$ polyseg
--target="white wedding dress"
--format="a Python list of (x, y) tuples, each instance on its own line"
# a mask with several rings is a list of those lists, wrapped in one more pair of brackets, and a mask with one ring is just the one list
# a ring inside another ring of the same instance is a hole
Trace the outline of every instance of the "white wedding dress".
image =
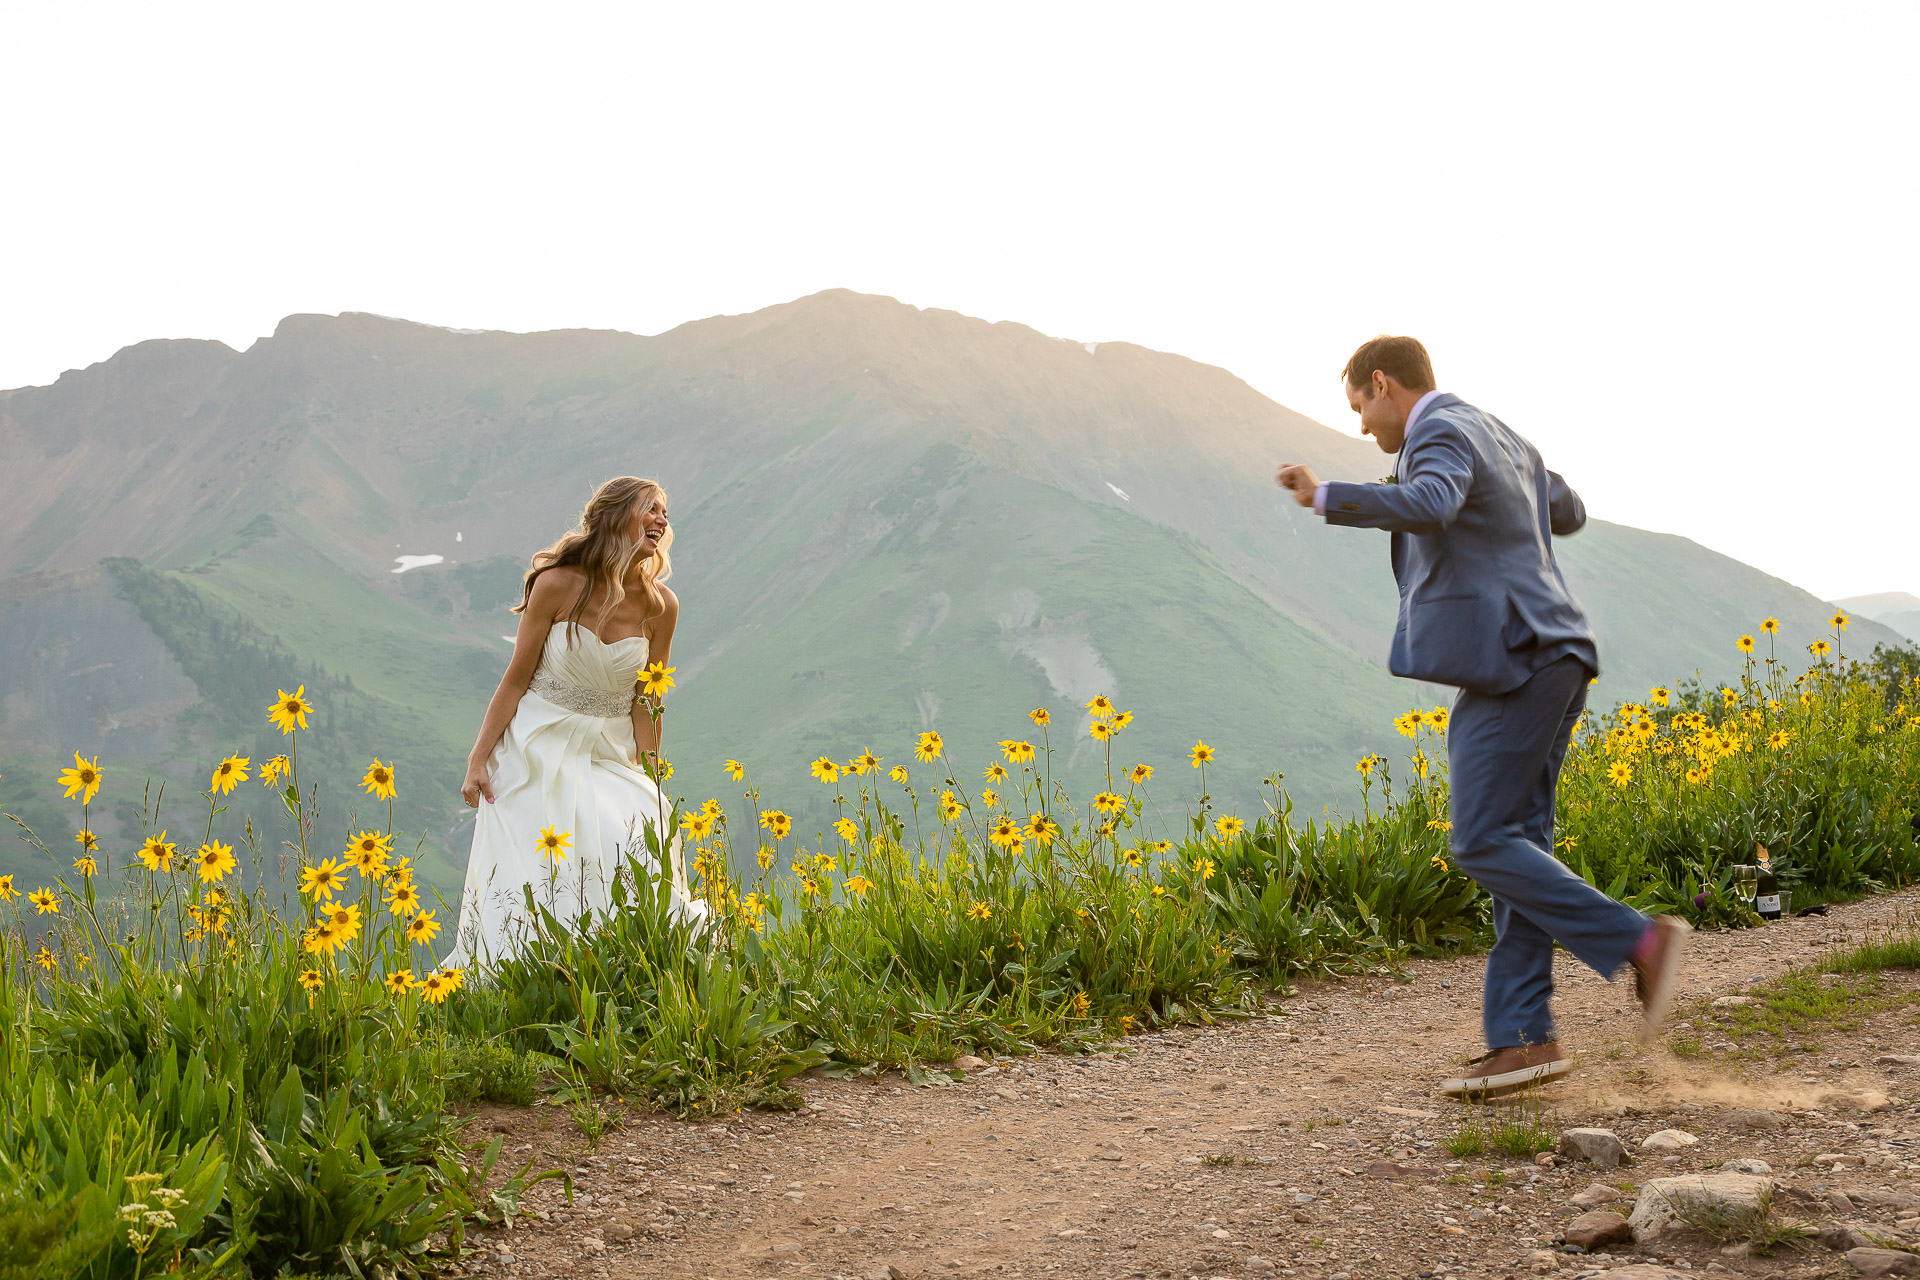
[[(443, 964), (487, 968), (517, 953), (531, 929), (523, 891), (531, 885), (535, 902), (569, 924), (588, 911), (605, 916), (614, 879), (629, 857), (658, 872), (645, 840), (649, 824), (659, 833), (661, 846), (670, 849), (673, 906), (680, 918), (705, 918), (708, 904), (690, 897), (678, 846), (669, 827), (670, 808), (646, 773), (632, 762), (636, 749), (630, 713), (637, 674), (647, 663), (648, 641), (642, 635), (604, 643), (587, 628), (557, 621), (550, 630), (538, 670), (488, 763), (494, 801), (479, 803), (454, 948)], [(540, 851), (542, 829), (570, 833), (571, 846), (557, 866)]]

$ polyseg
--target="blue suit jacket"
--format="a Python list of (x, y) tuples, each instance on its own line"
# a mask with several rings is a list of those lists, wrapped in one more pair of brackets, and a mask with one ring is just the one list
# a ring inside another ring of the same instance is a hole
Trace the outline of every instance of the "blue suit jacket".
[(1431, 401), (1404, 441), (1391, 483), (1374, 484), (1329, 483), (1324, 514), (1329, 523), (1392, 530), (1392, 566), (1400, 591), (1400, 610), (1389, 662), (1393, 674), (1495, 695), (1510, 692), (1551, 661), (1573, 654), (1597, 675), (1597, 648), (1583, 612), (1563, 582), (1550, 537), (1574, 533), (1586, 523), (1584, 505), (1559, 476), (1545, 469), (1537, 449), (1497, 419), (1449, 394)]

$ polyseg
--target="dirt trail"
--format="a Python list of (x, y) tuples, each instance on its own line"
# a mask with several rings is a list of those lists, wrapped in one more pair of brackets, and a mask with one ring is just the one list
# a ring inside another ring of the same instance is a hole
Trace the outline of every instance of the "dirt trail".
[[(898, 1276), (1315, 1277), (1594, 1275), (1613, 1265), (1654, 1260), (1703, 1274), (1854, 1275), (1847, 1262), (1817, 1243), (1764, 1258), (1739, 1256), (1694, 1233), (1584, 1256), (1544, 1255), (1578, 1209), (1566, 1201), (1598, 1180), (1628, 1184), (1748, 1157), (1769, 1161), (1782, 1187), (1776, 1217), (1831, 1218), (1830, 1189), (1861, 1191), (1859, 1221), (1894, 1239), (1916, 1237), (1901, 1200), (1920, 1187), (1920, 1066), (1874, 1064), (1876, 1055), (1920, 1055), (1920, 990), (1911, 974), (1888, 977), (1903, 1005), (1786, 1059), (1739, 1063), (1707, 1023), (1704, 998), (1730, 994), (1916, 911), (1920, 892), (1909, 891), (1750, 931), (1695, 936), (1675, 1035), (1700, 1037), (1699, 1057), (1637, 1050), (1631, 988), (1603, 982), (1562, 953), (1556, 968), (1562, 1041), (1580, 1063), (1575, 1074), (1536, 1095), (1554, 1131), (1584, 1123), (1614, 1128), (1635, 1158), (1612, 1172), (1485, 1155), (1457, 1160), (1443, 1144), (1460, 1114), (1433, 1086), (1479, 1049), (1479, 959), (1414, 963), (1411, 981), (1310, 983), (1254, 1021), (1132, 1038), (1103, 1054), (1001, 1060), (948, 1087), (910, 1088), (902, 1078), (798, 1081), (809, 1105), (797, 1115), (751, 1113), (695, 1124), (638, 1115), (589, 1152), (560, 1108), (487, 1108), (473, 1120), (476, 1139), (503, 1132), (509, 1157), (549, 1159), (574, 1171), (577, 1201), (569, 1208), (552, 1182), (530, 1200), (540, 1217), (483, 1237), (481, 1258), (456, 1270), (486, 1276), (850, 1277)], [(1638, 1150), (1639, 1139), (1664, 1128), (1684, 1128), (1700, 1141), (1670, 1155)]]

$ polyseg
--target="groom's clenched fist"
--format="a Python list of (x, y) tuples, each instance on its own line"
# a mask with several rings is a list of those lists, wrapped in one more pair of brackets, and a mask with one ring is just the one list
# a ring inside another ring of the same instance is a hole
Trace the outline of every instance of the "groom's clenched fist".
[(1291, 491), (1298, 504), (1304, 507), (1312, 507), (1319, 482), (1310, 467), (1304, 464), (1282, 464), (1275, 472), (1276, 485)]

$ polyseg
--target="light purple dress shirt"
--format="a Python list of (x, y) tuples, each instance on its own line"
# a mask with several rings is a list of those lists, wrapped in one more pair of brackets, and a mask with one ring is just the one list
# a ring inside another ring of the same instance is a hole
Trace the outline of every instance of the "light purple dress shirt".
[[(1441, 394), (1437, 389), (1423, 394), (1416, 402), (1409, 413), (1406, 425), (1406, 432), (1409, 436), (1415, 425), (1432, 401)], [(1325, 481), (1317, 486), (1313, 501), (1314, 514), (1324, 517), (1328, 485)]]

